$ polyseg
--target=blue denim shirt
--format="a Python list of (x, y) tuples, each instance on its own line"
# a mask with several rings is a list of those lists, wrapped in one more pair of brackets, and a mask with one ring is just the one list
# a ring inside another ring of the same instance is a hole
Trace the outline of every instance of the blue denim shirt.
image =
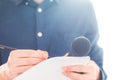
[[(61, 56), (70, 50), (71, 43), (75, 37), (83, 36), (87, 37), (90, 41), (92, 45), (92, 48), (88, 56), (97, 63), (101, 70), (102, 78), (102, 80), (106, 80), (106, 76), (102, 67), (103, 65), (103, 52), (101, 48), (97, 45), (97, 43), (99, 36), (97, 23), (93, 8), (89, 0), (46, 0), (41, 4), (37, 4), (35, 3), (31, 0), (0, 0), (0, 44), (1, 44), (14, 47), (20, 49), (39, 49), (48, 51), (50, 56)], [(8, 58), (10, 50), (4, 50), (0, 49), (0, 63), (2, 64), (6, 62)]]

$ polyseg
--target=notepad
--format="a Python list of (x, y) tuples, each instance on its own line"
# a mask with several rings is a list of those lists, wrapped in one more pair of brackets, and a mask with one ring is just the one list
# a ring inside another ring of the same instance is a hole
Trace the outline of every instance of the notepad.
[(14, 79), (12, 80), (69, 80), (71, 79), (67, 77), (62, 74), (62, 68), (63, 66), (74, 65), (85, 65), (89, 62), (90, 58), (91, 57), (88, 56), (84, 57), (56, 57), (50, 58), (34, 66), (25, 72)]

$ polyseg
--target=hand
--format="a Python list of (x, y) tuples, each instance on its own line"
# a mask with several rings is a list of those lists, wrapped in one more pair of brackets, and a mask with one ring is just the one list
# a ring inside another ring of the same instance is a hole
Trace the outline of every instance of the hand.
[(100, 70), (96, 63), (94, 61), (90, 61), (87, 65), (75, 65), (67, 66), (63, 67), (63, 74), (68, 77), (72, 80), (99, 80), (100, 76)]
[(6, 73), (11, 80), (17, 76), (21, 74), (35, 65), (48, 58), (48, 53), (46, 51), (36, 50), (13, 50), (15, 51), (11, 51), (10, 54), (10, 55), (6, 64), (8, 69), (6, 72)]

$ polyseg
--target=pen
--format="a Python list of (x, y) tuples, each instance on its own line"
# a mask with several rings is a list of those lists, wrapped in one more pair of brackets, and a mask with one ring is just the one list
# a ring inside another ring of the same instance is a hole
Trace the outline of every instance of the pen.
[[(68, 57), (69, 53), (67, 53), (62, 56), (60, 57)], [(48, 56), (48, 58), (53, 58), (50, 56)]]
[(62, 56), (65, 57), (66, 57), (70, 54), (68, 53), (67, 53)]
[[(14, 48), (9, 46), (4, 45), (0, 45), (0, 49), (12, 50), (16, 50), (18, 48)], [(68, 53), (67, 53), (62, 56), (65, 57), (66, 57), (70, 54)], [(52, 58), (50, 56), (47, 58)]]
[(0, 45), (0, 49), (4, 49), (11, 50), (16, 50), (17, 48), (10, 47), (5, 45)]

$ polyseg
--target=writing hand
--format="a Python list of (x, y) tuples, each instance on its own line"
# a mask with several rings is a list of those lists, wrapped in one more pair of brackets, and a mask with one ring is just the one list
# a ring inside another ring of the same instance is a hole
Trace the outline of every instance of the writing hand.
[(47, 59), (48, 57), (48, 53), (46, 51), (36, 50), (14, 50), (10, 52), (10, 55), (6, 64), (8, 69), (7, 69), (6, 73), (10, 79), (12, 79), (21, 74), (35, 65), (41, 62), (42, 61)]

